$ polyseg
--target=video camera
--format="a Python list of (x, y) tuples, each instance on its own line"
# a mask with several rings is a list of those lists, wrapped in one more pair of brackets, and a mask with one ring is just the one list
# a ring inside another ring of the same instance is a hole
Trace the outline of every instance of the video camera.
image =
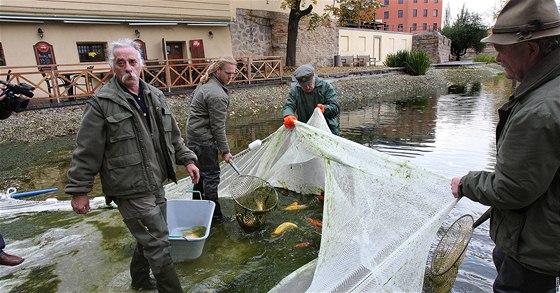
[(25, 83), (20, 83), (20, 85), (16, 85), (0, 80), (0, 83), (7, 87), (3, 89), (3, 94), (6, 94), (6, 98), (0, 101), (0, 108), (7, 109), (16, 112), (21, 112), (26, 109), (28, 105), (30, 100), (34, 95), (32, 92), (35, 88)]

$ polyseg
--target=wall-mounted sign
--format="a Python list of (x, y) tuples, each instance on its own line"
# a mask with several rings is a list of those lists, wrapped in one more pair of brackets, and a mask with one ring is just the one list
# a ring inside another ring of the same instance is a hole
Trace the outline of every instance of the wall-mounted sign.
[[(53, 47), (49, 43), (41, 41), (37, 43), (33, 46), (35, 54), (37, 65), (47, 65), (56, 64), (56, 62)], [(56, 66), (42, 66), (38, 69), (42, 71), (45, 70), (50, 70), (51, 68), (56, 69)]]

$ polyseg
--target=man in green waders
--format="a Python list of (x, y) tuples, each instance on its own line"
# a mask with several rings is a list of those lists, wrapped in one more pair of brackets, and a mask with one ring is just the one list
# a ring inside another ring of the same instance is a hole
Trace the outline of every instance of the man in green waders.
[(315, 108), (320, 108), (332, 133), (336, 135), (340, 135), (339, 117), (340, 113), (340, 107), (338, 101), (338, 96), (331, 84), (317, 77), (314, 69), (311, 64), (304, 64), (296, 69), (293, 74), (298, 83), (293, 85), (290, 91), (286, 102), (283, 107), (282, 113), (284, 118), (284, 127), (291, 128), (295, 126), (294, 121), (297, 120), (306, 123), (312, 115)]
[[(69, 182), (65, 188), (65, 192), (72, 195), (71, 206), (77, 214), (86, 214), (90, 209), (87, 193), (91, 191), (95, 175), (99, 173), (104, 194), (116, 203), (126, 225), (137, 242), (130, 266), (132, 280), (131, 287), (137, 290), (156, 289), (160, 292), (183, 292), (170, 252), (169, 234), (166, 219), (166, 201), (163, 183), (168, 179), (177, 182), (175, 170), (176, 164), (184, 165), (194, 184), (199, 181), (199, 171), (195, 164), (197, 157), (184, 143), (179, 129), (162, 92), (139, 78), (143, 63), (138, 45), (132, 40), (124, 39), (112, 43), (108, 50), (109, 54), (109, 63), (114, 73), (113, 78), (98, 91), (88, 102), (83, 115), (70, 168), (67, 175)], [(151, 269), (156, 280), (149, 278)]]

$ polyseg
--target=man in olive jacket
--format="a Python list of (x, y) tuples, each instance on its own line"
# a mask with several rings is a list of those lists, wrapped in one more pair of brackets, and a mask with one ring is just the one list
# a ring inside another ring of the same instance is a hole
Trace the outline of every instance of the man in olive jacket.
[(294, 70), (294, 76), (297, 81), (296, 85), (292, 86), (287, 99), (283, 107), (282, 113), (284, 118), (284, 125), (288, 128), (294, 127), (294, 119), (306, 123), (312, 115), (315, 108), (319, 106), (332, 133), (336, 135), (340, 134), (339, 118), (340, 112), (340, 107), (338, 101), (338, 95), (330, 83), (316, 77), (314, 67), (310, 64), (305, 64)]
[(220, 169), (218, 159), (218, 152), (220, 152), (223, 160), (228, 162), (232, 158), (226, 134), (226, 127), (227, 111), (229, 104), (229, 97), (226, 85), (230, 83), (236, 72), (237, 61), (232, 57), (223, 57), (209, 66), (194, 92), (190, 107), (190, 111), (186, 127), (186, 135), (188, 147), (196, 153), (200, 170), (200, 181), (193, 188), (201, 193), (204, 199), (211, 200), (216, 204), (213, 216), (213, 221), (222, 222), (226, 219), (222, 213), (218, 198), (218, 186), (220, 182)]
[(456, 197), (464, 196), (491, 207), (490, 236), (496, 245), (493, 255), (498, 274), (493, 286), (495, 292), (556, 292), (560, 274), (560, 16), (554, 0), (511, 0), (505, 6), (498, 17), (491, 35), (481, 41), (493, 44), (498, 53), (496, 60), (504, 67), (506, 77), (518, 81), (518, 86), (509, 100), (499, 111), (500, 120), (497, 126), (496, 163), (494, 172), (472, 171), (465, 176), (453, 178), (451, 184), (452, 194)]
[[(166, 221), (166, 201), (163, 182), (169, 179), (176, 182), (175, 163), (185, 166), (194, 183), (198, 182), (199, 172), (195, 164), (197, 156), (185, 146), (178, 127), (162, 92), (139, 79), (142, 66), (142, 61), (139, 47), (132, 40), (123, 39), (112, 43), (109, 49), (109, 62), (115, 76), (97, 92), (93, 98), (89, 100), (83, 115), (70, 168), (68, 172), (68, 183), (64, 191), (72, 196), (71, 203), (74, 211), (79, 214), (86, 214), (90, 209), (87, 194), (91, 191), (95, 175), (99, 172), (104, 194), (115, 201), (127, 227), (138, 242), (131, 261), (130, 270), (132, 281), (131, 288), (139, 290), (156, 289), (160, 292), (183, 292), (170, 253), (169, 234)], [(150, 268), (155, 276), (155, 281), (149, 277)]]

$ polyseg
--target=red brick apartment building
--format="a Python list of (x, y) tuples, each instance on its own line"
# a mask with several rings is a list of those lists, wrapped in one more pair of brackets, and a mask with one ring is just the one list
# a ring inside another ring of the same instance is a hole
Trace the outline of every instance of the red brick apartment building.
[(385, 24), (385, 30), (395, 31), (412, 32), (438, 31), (441, 29), (443, 9), (443, 0), (380, 0), (380, 3), (384, 5), (376, 11), (375, 19), (378, 24), (380, 20)]

